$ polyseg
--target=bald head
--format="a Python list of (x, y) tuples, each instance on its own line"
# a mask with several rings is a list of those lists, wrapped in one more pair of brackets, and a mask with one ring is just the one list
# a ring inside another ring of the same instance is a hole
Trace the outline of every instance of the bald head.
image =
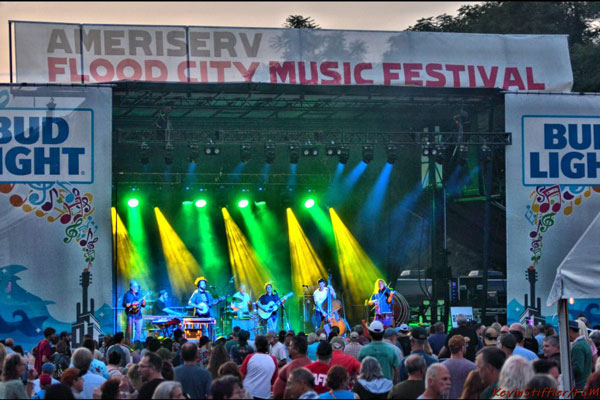
[(523, 333), (523, 326), (519, 323), (514, 323), (510, 325), (509, 330), (510, 331), (517, 331)]
[(409, 377), (418, 377), (423, 380), (425, 373), (426, 369), (426, 364), (423, 357), (417, 354), (412, 354), (407, 357), (405, 361), (405, 366), (407, 370)]
[(426, 373), (425, 382), (426, 392), (428, 392), (427, 398), (440, 398), (444, 396), (449, 392), (451, 384), (450, 374), (447, 368), (443, 365), (439, 363), (434, 363), (429, 366)]

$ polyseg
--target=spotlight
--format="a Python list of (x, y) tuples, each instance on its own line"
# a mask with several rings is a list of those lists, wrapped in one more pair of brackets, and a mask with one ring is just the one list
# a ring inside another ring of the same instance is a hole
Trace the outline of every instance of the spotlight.
[(184, 201), (182, 201), (182, 205), (187, 206), (192, 204), (192, 201), (186, 200)]
[(314, 199), (310, 198), (304, 202), (304, 204), (305, 208), (309, 208), (308, 209), (312, 208), (315, 204), (315, 203)]
[(491, 148), (487, 145), (483, 145), (481, 148), (481, 159), (485, 161), (490, 161), (492, 157), (492, 152)]
[(149, 153), (150, 147), (148, 143), (144, 141), (140, 144), (140, 163), (144, 165), (148, 164), (149, 162)]
[(171, 141), (167, 141), (164, 146), (165, 154), (164, 158), (165, 164), (170, 165), (173, 163), (173, 158), (174, 146)]
[(196, 143), (192, 142), (188, 144), (189, 153), (188, 155), (188, 159), (190, 163), (194, 162), (198, 162), (197, 161), (199, 157), (199, 145)]
[(318, 154), (319, 152), (317, 147), (309, 142), (303, 147), (303, 148), (302, 152), (304, 156), (310, 156), (314, 157), (319, 155)]
[(139, 200), (135, 198), (130, 198), (127, 203), (129, 207), (134, 208), (138, 206), (139, 204)]
[(397, 158), (397, 147), (394, 145), (388, 145), (386, 149), (387, 155), (387, 162), (393, 165)]
[(445, 160), (445, 155), (446, 147), (443, 145), (437, 144), (434, 149), (435, 151), (435, 161), (440, 164), (442, 164)]
[(290, 163), (293, 164), (297, 164), (299, 159), (299, 150), (298, 146), (294, 145), (290, 145), (289, 147), (289, 151)]
[(242, 144), (240, 148), (240, 158), (241, 162), (246, 163), (250, 160), (251, 156), (251, 145), (246, 143), (247, 144)]
[(275, 159), (275, 147), (276, 146), (271, 143), (267, 143), (266, 145), (265, 143), (265, 161), (268, 165), (269, 164), (273, 163)]
[(334, 144), (336, 143), (332, 141), (326, 148), (326, 155), (329, 156), (334, 156), (339, 154), (339, 147)]
[(339, 163), (344, 164), (346, 164), (349, 159), (349, 154), (350, 152), (348, 147), (344, 146), (343, 146), (339, 148), (337, 152)]
[(468, 146), (464, 144), (460, 144), (458, 150), (458, 163), (464, 167), (467, 163), (468, 156), (469, 150)]
[(245, 208), (249, 205), (249, 201), (247, 199), (243, 199), (238, 202), (238, 207), (241, 208)]
[(207, 155), (219, 155), (220, 153), (220, 148), (216, 146), (212, 139), (205, 145), (204, 149), (204, 153)]
[(202, 199), (200, 199), (196, 201), (195, 204), (196, 207), (201, 208), (205, 207), (207, 204), (206, 200)]
[(372, 145), (364, 145), (363, 148), (362, 152), (363, 162), (368, 164), (369, 162), (373, 160), (374, 156), (374, 149)]

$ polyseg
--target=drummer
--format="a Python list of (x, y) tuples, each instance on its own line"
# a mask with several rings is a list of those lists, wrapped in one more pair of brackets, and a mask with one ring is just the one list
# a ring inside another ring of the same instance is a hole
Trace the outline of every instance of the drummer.
[(238, 291), (233, 296), (232, 303), (231, 301), (230, 305), (232, 309), (236, 313), (232, 319), (232, 328), (238, 325), (241, 329), (248, 330), (250, 329), (248, 320), (250, 319), (250, 311), (251, 299), (250, 295), (246, 291), (246, 284), (241, 284)]

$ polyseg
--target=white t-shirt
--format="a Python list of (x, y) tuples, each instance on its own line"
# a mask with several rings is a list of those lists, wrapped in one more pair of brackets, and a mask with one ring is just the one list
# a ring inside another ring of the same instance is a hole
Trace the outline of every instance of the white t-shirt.
[(327, 298), (329, 288), (327, 287), (322, 290), (322, 291), (318, 289), (313, 293), (313, 296), (315, 303), (321, 305)]
[(99, 375), (89, 372), (82, 376), (84, 382), (83, 389), (81, 394), (81, 398), (86, 398), (90, 399), (93, 398), (93, 393), (95, 389), (103, 384), (107, 380)]
[(240, 368), (240, 370), (244, 376), (243, 385), (244, 389), (248, 390), (253, 397), (268, 399), (271, 397), (271, 387), (277, 377), (277, 363), (273, 356), (262, 353), (253, 353), (247, 356)]
[(275, 345), (271, 345), (270, 354), (271, 356), (275, 357), (277, 361), (283, 360), (287, 360), (287, 354), (285, 346), (280, 342), (278, 341)]
[(239, 312), (248, 312), (249, 310), (248, 304), (250, 301), (250, 295), (247, 293), (242, 294), (242, 293), (238, 291), (234, 296), (232, 301), (233, 305), (240, 309)]

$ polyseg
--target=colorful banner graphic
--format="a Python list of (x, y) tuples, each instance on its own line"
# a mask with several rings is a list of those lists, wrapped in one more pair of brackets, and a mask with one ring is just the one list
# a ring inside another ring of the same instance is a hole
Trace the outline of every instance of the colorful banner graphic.
[(0, 332), (30, 349), (43, 337), (42, 330), (50, 325), (59, 331), (73, 332), (73, 344), (80, 344), (85, 333), (98, 338), (104, 329), (113, 330), (112, 292), (113, 272), (110, 216), (111, 158), (111, 90), (106, 88), (38, 87), (0, 86), (0, 98), (6, 98), (0, 109), (0, 213), (3, 219), (0, 235)]
[(566, 35), (512, 35), (410, 32), (358, 31), (253, 28), (61, 24), (28, 22), (14, 22), (17, 82), (42, 83), (88, 83), (123, 81), (195, 82), (204, 83), (229, 82), (251, 82), (318, 85), (369, 85), (465, 88), (499, 88), (507, 90), (551, 91), (570, 91), (573, 80)]
[[(600, 139), (600, 97), (596, 96), (545, 94), (506, 94), (506, 131), (513, 134), (512, 145), (506, 148), (507, 258), (507, 275), (508, 322), (546, 320), (550, 322), (556, 322), (556, 309), (545, 304), (555, 278), (557, 268), (600, 210), (600, 178), (598, 174), (600, 164), (595, 162), (598, 153), (596, 141)], [(576, 301), (570, 310), (573, 318), (583, 311), (591, 322), (600, 323), (600, 299)]]

